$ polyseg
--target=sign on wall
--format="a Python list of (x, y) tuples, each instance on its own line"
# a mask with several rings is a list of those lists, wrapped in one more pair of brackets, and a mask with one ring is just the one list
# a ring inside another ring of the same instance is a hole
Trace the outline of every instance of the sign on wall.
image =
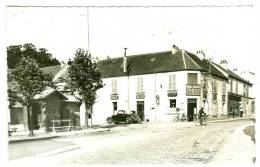
[(200, 96), (201, 90), (200, 86), (198, 85), (187, 85), (186, 90), (186, 95), (189, 96)]
[(119, 95), (117, 94), (111, 94), (111, 100), (118, 100), (119, 99)]
[(145, 93), (136, 93), (136, 99), (144, 99), (145, 97)]

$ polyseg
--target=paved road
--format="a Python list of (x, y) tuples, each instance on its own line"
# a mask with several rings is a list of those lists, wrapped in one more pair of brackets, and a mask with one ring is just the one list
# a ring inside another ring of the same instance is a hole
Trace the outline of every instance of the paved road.
[(52, 164), (131, 164), (168, 164), (166, 163), (175, 164), (206, 164), (210, 162), (214, 156), (225, 142), (228, 137), (233, 131), (237, 127), (250, 123), (250, 121), (243, 120), (241, 121), (226, 122), (216, 123), (212, 123), (207, 126), (196, 126), (191, 123), (184, 126), (175, 126), (171, 124), (164, 126), (158, 125), (157, 127), (147, 128), (143, 128), (125, 131), (121, 131), (117, 130), (100, 134), (69, 138), (55, 139), (50, 140), (50, 142), (65, 143), (69, 145), (75, 144), (80, 148), (58, 154), (56, 153), (46, 157), (46, 155), (41, 155), (34, 157), (35, 161), (48, 162)]

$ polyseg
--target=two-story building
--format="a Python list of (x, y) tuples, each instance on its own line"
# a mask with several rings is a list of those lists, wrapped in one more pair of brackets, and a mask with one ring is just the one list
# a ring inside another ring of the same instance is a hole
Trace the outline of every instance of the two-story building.
[(203, 106), (210, 116), (227, 115), (226, 109), (227, 95), (226, 86), (228, 78), (221, 73), (218, 69), (213, 66), (206, 59), (200, 58), (198, 56), (187, 51), (173, 46), (172, 51), (127, 56), (125, 51), (124, 57), (102, 60), (98, 62), (98, 68), (102, 71), (103, 82), (105, 86), (97, 92), (98, 97), (93, 107), (93, 122), (105, 122), (107, 117), (111, 116), (117, 110), (136, 111), (143, 121), (172, 121), (179, 115), (185, 114), (191, 122), (193, 119), (193, 115)]
[(251, 97), (250, 96), (250, 88), (252, 87), (252, 83), (238, 75), (235, 71), (231, 71), (231, 70), (227, 68), (225, 64), (220, 65), (214, 63), (214, 66), (220, 70), (225, 75), (229, 78), (228, 93), (228, 115), (231, 116), (249, 117), (252, 113), (256, 112), (254, 111), (255, 99)]

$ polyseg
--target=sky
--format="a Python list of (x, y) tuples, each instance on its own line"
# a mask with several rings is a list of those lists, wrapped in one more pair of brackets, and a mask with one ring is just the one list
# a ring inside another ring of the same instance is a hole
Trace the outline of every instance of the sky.
[[(203, 50), (208, 58), (212, 58), (214, 62), (219, 63), (221, 59), (226, 59), (231, 69), (236, 68), (242, 71), (248, 70), (256, 73), (256, 65), (253, 64), (257, 61), (255, 40), (256, 36), (256, 19), (255, 14), (251, 7), (232, 7), (228, 8), (220, 7), (175, 7), (161, 8), (157, 7), (143, 8), (129, 7), (125, 8), (107, 7), (98, 8), (94, 7), (88, 9), (89, 15), (89, 22), (87, 15), (87, 8), (21, 8), (9, 7), (7, 10), (6, 26), (7, 36), (7, 46), (12, 45), (28, 43), (32, 43), (38, 48), (44, 47), (58, 60), (67, 62), (68, 59), (73, 57), (77, 48), (81, 48), (88, 49), (93, 56), (104, 60), (107, 56), (114, 57), (124, 56), (124, 47), (127, 47), (127, 55), (164, 51), (170, 50), (172, 45), (176, 45), (180, 48), (190, 51), (194, 53), (198, 50)], [(88, 41), (88, 26), (89, 28), (89, 44)]]

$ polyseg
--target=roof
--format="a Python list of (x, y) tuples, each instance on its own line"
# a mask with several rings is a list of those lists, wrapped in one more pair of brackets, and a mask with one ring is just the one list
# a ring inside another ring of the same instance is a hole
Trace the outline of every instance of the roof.
[(215, 65), (228, 74), (229, 77), (236, 79), (244, 83), (246, 83), (252, 86), (254, 84), (251, 83), (247, 80), (238, 75), (234, 72), (221, 66), (221, 65), (214, 63), (214, 65)]
[(210, 72), (211, 74), (221, 78), (224, 79), (228, 80), (228, 78), (220, 71), (207, 60), (206, 59), (202, 59), (202, 60), (194, 54), (190, 52), (188, 52), (188, 53), (193, 60), (206, 71), (204, 72)]
[[(187, 51), (183, 50), (179, 50), (174, 54), (170, 51), (143, 54), (137, 55), (127, 56), (127, 61), (128, 65), (127, 66), (128, 72), (126, 73), (123, 72), (123, 57), (116, 58), (110, 59), (102, 60), (98, 62), (98, 68), (101, 72), (103, 78), (132, 75), (139, 75), (157, 73), (167, 72), (182, 71), (198, 71), (207, 72), (209, 68), (209, 64), (205, 61), (203, 61), (193, 54)], [(220, 71), (213, 67), (212, 70), (212, 74), (222, 78), (227, 79)]]
[(62, 101), (71, 102), (76, 102), (77, 103), (82, 101), (74, 95), (71, 94), (67, 92), (68, 93), (63, 92), (61, 93), (68, 99)]
[(77, 97), (75, 96), (77, 95), (73, 95), (68, 92), (62, 92), (52, 88), (48, 88), (46, 89), (39, 94), (36, 94), (34, 97), (35, 100), (44, 99), (48, 98), (50, 96), (55, 94), (59, 96), (62, 101), (71, 102), (81, 102), (81, 100)]
[[(41, 68), (39, 69), (42, 70), (44, 74), (49, 74), (53, 79), (56, 76), (61, 69), (61, 65), (54, 65), (56, 66), (52, 66)], [(14, 69), (9, 69), (7, 70), (8, 84), (8, 89), (15, 90), (17, 89), (18, 84), (14, 81), (11, 80), (10, 76), (12, 71), (16, 70)]]
[(55, 89), (51, 88), (48, 88), (46, 89), (39, 94), (36, 94), (34, 97), (34, 99), (44, 99), (50, 96), (50, 95), (57, 94), (61, 99), (66, 100), (66, 96), (65, 96), (61, 93)]
[(43, 72), (45, 74), (49, 74), (52, 78), (56, 76), (61, 69), (61, 65), (54, 65), (56, 66), (52, 66), (40, 68)]

